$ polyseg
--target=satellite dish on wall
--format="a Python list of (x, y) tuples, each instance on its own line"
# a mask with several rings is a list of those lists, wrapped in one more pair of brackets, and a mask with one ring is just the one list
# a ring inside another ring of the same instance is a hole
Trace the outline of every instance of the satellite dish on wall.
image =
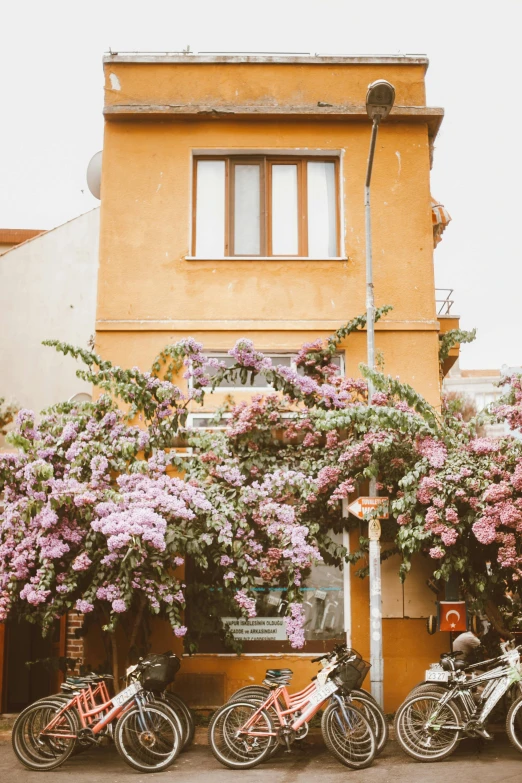
[(72, 402), (72, 403), (76, 402), (81, 403), (88, 402), (92, 402), (92, 395), (85, 392), (81, 392), (76, 394), (69, 398), (68, 402)]
[(87, 175), (86, 175), (88, 187), (91, 193), (95, 198), (100, 199), (101, 197), (101, 181), (102, 159), (102, 151), (98, 151), (90, 160), (87, 169)]

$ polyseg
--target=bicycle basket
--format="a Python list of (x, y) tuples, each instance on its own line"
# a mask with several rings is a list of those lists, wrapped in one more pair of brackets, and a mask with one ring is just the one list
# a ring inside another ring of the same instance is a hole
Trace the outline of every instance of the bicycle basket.
[(341, 665), (335, 672), (335, 677), (344, 688), (349, 689), (359, 689), (361, 686), (371, 666), (369, 663), (360, 658)]
[(180, 662), (177, 656), (171, 653), (149, 655), (142, 663), (142, 667), (141, 682), (145, 690), (160, 692), (164, 690), (169, 684), (173, 682), (176, 674), (180, 667)]

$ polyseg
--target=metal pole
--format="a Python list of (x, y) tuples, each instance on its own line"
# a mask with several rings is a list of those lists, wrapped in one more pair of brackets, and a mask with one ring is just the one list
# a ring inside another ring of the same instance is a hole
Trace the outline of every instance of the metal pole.
[[(370, 540), (369, 547), (370, 612), (370, 668), (371, 693), (382, 708), (383, 705), (383, 661), (382, 638), (382, 610), (380, 546), (380, 540)], [(371, 222), (370, 191), (372, 170), (378, 129), (379, 119), (373, 121), (365, 185), (366, 262), (367, 359), (367, 364), (371, 369), (375, 369), (375, 311), (373, 277), (372, 239)], [(376, 479), (372, 477), (369, 488), (369, 495), (374, 498), (377, 494)], [(368, 404), (371, 404), (374, 390), (371, 379), (368, 384)]]
[[(351, 605), (351, 585), (350, 562), (344, 562), (343, 567), (343, 584), (344, 606), (344, 625), (346, 644), (348, 648), (352, 648), (352, 628)], [(348, 554), (350, 553), (350, 534), (348, 529), (343, 530), (343, 545), (346, 549)], [(347, 500), (343, 498), (342, 505), (342, 514), (343, 518), (349, 518), (348, 504)]]

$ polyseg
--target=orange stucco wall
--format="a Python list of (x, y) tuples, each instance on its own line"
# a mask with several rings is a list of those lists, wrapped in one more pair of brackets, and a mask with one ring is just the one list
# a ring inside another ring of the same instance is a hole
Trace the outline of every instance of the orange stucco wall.
[(203, 105), (209, 103), (229, 106), (242, 105), (279, 106), (285, 104), (296, 106), (316, 105), (320, 102), (332, 104), (363, 104), (368, 84), (378, 78), (385, 78), (392, 82), (396, 90), (396, 104), (403, 106), (425, 106), (425, 64), (402, 65), (398, 64), (377, 65), (368, 63), (346, 65), (264, 62), (218, 62), (217, 58), (205, 64), (187, 62), (126, 62), (108, 61), (105, 67), (105, 105), (110, 106), (124, 102), (129, 105)]
[[(148, 367), (165, 344), (191, 334), (210, 350), (226, 350), (241, 336), (250, 337), (261, 350), (294, 350), (304, 342), (324, 336), (365, 309), (365, 258), (363, 188), (369, 140), (369, 124), (358, 121), (305, 120), (298, 117), (210, 119), (206, 116), (169, 122), (147, 119), (146, 113), (124, 121), (106, 121), (104, 144), (96, 344), (102, 355), (121, 365)], [(342, 235), (341, 257), (336, 260), (215, 260), (191, 258), (192, 156), (204, 150), (262, 151), (319, 150), (340, 155)], [(395, 310), (378, 325), (376, 344), (384, 359), (384, 370), (410, 383), (433, 403), (439, 404), (438, 333), (435, 306), (427, 124), (413, 121), (383, 124), (379, 134), (372, 188), (375, 292), (377, 305), (392, 304)], [(363, 105), (368, 82), (386, 77), (396, 84), (398, 104), (417, 107), (425, 104), (424, 65), (303, 65), (123, 63), (106, 63), (106, 106), (200, 105), (210, 101), (215, 105), (311, 106), (318, 103)], [(427, 636), (423, 620), (384, 620), (385, 687), (386, 709), (393, 710), (449, 641), (444, 635)], [(266, 657), (202, 656), (185, 659), (182, 672), (223, 673), (226, 694), (253, 678), (259, 682), (267, 665)], [(352, 579), (353, 644), (366, 656), (369, 652), (367, 581)], [(358, 374), (358, 363), (366, 359), (365, 333), (352, 335), (345, 345), (347, 374)], [(295, 670), (295, 685), (304, 684), (315, 671), (307, 657), (285, 656), (284, 663)], [(177, 646), (166, 626), (154, 625), (154, 648)], [(215, 408), (221, 398), (216, 394), (206, 409)]]
[[(363, 189), (368, 143), (368, 127), (360, 124), (278, 122), (276, 127), (269, 123), (220, 121), (193, 123), (107, 123), (104, 143), (102, 225), (100, 245), (98, 320), (111, 322), (115, 319), (166, 320), (206, 320), (257, 319), (324, 320), (339, 322), (364, 310), (365, 294)], [(189, 261), (192, 211), (191, 186), (193, 150), (223, 149), (320, 149), (342, 153), (342, 172), (345, 261)], [(395, 306), (388, 322), (421, 321), (435, 327), (434, 276), (432, 262), (433, 245), (430, 201), (428, 137), (425, 126), (389, 125), (380, 130), (372, 192), (376, 304), (390, 303)]]

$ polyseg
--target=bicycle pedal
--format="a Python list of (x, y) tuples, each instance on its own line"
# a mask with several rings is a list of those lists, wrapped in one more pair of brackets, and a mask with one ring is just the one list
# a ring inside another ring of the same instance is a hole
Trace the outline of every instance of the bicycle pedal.
[(493, 741), (493, 736), (487, 731), (485, 727), (478, 725), (474, 725), (476, 726), (471, 727), (471, 730), (475, 736), (488, 741)]

